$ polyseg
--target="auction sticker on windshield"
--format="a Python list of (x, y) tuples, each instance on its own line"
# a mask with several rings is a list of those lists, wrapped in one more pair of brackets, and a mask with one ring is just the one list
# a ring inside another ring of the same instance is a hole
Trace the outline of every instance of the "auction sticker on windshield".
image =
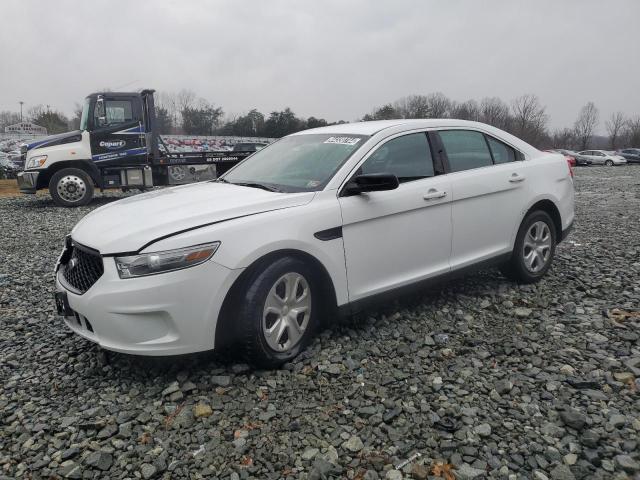
[(334, 136), (327, 139), (324, 143), (334, 144), (349, 145), (355, 145), (361, 140), (360, 138), (350, 137), (343, 136), (337, 137)]

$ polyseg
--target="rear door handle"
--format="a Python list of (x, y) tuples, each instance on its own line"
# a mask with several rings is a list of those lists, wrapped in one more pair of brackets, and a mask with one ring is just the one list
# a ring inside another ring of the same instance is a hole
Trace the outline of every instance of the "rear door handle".
[(521, 182), (525, 180), (525, 177), (519, 174), (515, 173), (514, 172), (509, 180), (512, 183), (517, 183)]
[(437, 199), (443, 198), (447, 196), (447, 192), (445, 191), (439, 191), (435, 189), (431, 188), (433, 189), (429, 189), (427, 193), (423, 195), (423, 199), (427, 201)]

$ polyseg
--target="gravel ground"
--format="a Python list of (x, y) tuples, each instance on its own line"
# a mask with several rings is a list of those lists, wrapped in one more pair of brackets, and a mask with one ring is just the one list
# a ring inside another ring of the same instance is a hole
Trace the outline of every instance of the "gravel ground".
[(0, 478), (348, 478), (352, 479), (451, 478), (571, 479), (576, 478), (638, 478), (640, 474), (640, 281), (640, 166), (615, 167), (577, 169), (577, 226), (567, 241), (559, 247), (552, 272), (538, 285), (520, 287), (503, 279), (497, 271), (487, 271), (438, 287), (421, 297), (406, 299), (321, 334), (308, 351), (279, 371), (252, 371), (245, 365), (203, 354), (170, 359), (150, 359), (105, 353), (68, 331), (52, 312), (52, 269), (64, 236), (84, 213), (116, 197), (103, 197), (86, 209), (56, 209), (47, 197), (0, 198)]

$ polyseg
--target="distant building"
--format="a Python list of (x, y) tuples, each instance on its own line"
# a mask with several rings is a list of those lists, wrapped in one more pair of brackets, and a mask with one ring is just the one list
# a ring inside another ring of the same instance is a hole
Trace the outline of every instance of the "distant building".
[(16, 124), (5, 127), (5, 133), (15, 134), (38, 135), (47, 135), (47, 129), (45, 128), (29, 122), (23, 122)]

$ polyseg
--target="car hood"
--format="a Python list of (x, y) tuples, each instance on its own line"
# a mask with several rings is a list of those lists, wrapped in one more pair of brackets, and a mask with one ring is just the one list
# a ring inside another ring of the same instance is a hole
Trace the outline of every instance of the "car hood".
[(163, 189), (122, 199), (99, 208), (85, 216), (74, 228), (71, 235), (74, 241), (97, 250), (102, 254), (109, 254), (138, 251), (153, 241), (181, 232), (240, 217), (308, 204), (314, 196), (315, 192), (287, 193), (276, 193), (258, 189), (214, 182), (204, 182), (190, 185)]

